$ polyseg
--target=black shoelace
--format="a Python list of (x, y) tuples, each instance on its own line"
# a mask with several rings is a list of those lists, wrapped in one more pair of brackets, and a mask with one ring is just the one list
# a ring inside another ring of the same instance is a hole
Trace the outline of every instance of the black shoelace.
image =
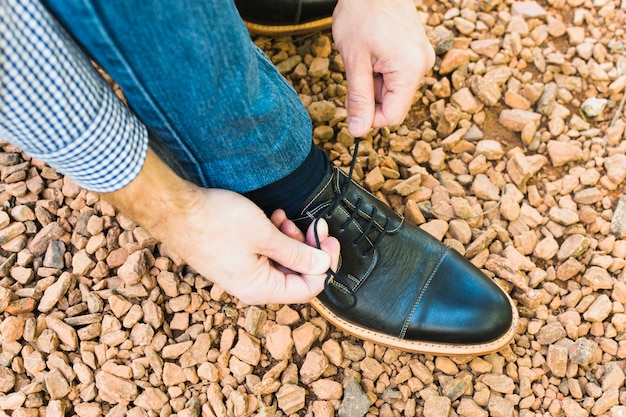
[[(355, 292), (341, 276), (329, 268), (326, 277), (324, 285), (325, 293), (330, 300), (332, 302), (339, 307), (345, 309), (353, 308), (357, 302), (357, 298)], [(317, 215), (314, 221), (314, 235), (317, 248), (321, 248), (321, 243), (318, 234), (317, 228), (319, 220), (323, 217), (328, 216), (332, 216), (332, 213), (343, 200), (350, 188), (357, 157), (360, 138), (355, 138), (355, 145), (352, 160), (350, 166), (347, 180), (341, 187), (339, 192), (326, 208)], [(353, 241), (353, 245), (358, 245), (368, 235), (375, 225), (375, 218), (378, 211), (376, 207), (374, 207), (365, 226), (359, 236)], [(329, 287), (330, 283), (334, 281), (339, 284), (347, 293), (351, 297), (351, 302), (347, 303), (337, 298)], [(375, 250), (388, 230), (390, 220), (387, 216), (384, 226), (379, 234), (368, 249), (362, 254), (365, 256)], [(348, 219), (339, 226), (342, 232), (357, 217), (363, 200), (359, 197)]]

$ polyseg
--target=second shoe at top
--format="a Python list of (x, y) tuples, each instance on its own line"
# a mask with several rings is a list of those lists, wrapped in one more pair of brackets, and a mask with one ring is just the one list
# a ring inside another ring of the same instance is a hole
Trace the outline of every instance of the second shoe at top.
[(332, 22), (332, 13), (338, 0), (235, 0), (236, 7), (250, 32), (265, 35), (291, 35), (312, 32), (329, 28)]

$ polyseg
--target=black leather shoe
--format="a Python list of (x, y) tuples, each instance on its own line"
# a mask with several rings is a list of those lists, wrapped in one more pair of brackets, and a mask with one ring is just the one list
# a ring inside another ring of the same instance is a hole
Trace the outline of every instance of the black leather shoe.
[(341, 242), (341, 256), (338, 271), (329, 276), (325, 290), (311, 302), (313, 307), (333, 325), (362, 339), (413, 352), (449, 355), (476, 355), (496, 351), (507, 345), (516, 333), (519, 317), (516, 309), (508, 295), (495, 283), (457, 252), (449, 248), (419, 228), (407, 222), (379, 200), (351, 180), (354, 161), (349, 175), (333, 166), (324, 181), (298, 211), (300, 217), (294, 220), (303, 231), (316, 219), (323, 218), (329, 223), (330, 234)]
[(317, 31), (329, 28), (332, 23), (332, 13), (338, 0), (235, 0), (236, 6), (249, 31), (256, 34), (269, 35), (291, 35)]

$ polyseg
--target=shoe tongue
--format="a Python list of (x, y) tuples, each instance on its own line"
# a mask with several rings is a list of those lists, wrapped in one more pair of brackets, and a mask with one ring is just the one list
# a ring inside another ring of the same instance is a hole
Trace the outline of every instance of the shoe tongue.
[(347, 182), (351, 181), (349, 190), (345, 193), (343, 204), (351, 209), (355, 208), (359, 199), (362, 199), (359, 208), (359, 212), (363, 218), (370, 219), (371, 215), (376, 207), (375, 221), (379, 228), (383, 227), (389, 217), (388, 231), (392, 232), (400, 227), (403, 219), (385, 204), (353, 181), (350, 180), (347, 174), (337, 167), (333, 166), (328, 174), (317, 188), (298, 210), (294, 221), (301, 230), (305, 230), (309, 225), (328, 204), (332, 202), (342, 191)]
[(320, 210), (320, 206), (322, 203), (333, 199), (336, 195), (334, 191), (333, 180), (335, 176), (335, 168), (331, 166), (327, 173), (322, 180), (319, 185), (296, 211), (293, 220), (303, 232), (315, 218)]
[[(369, 219), (376, 208), (375, 218), (375, 222), (381, 229), (389, 219), (387, 230), (392, 233), (399, 228), (404, 220), (388, 206), (379, 199), (366, 190), (353, 180), (349, 190), (344, 196), (344, 199), (351, 207), (352, 208), (356, 207), (358, 200), (360, 199), (359, 213), (366, 219)], [(347, 175), (341, 170), (337, 168), (336, 179), (334, 183), (336, 193), (341, 192), (341, 188), (346, 182), (350, 180)]]

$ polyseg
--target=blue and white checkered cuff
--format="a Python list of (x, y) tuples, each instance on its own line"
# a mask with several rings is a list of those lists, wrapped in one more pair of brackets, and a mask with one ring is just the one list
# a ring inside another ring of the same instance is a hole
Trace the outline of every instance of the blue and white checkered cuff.
[(104, 88), (101, 105), (91, 124), (80, 136), (63, 147), (51, 152), (47, 152), (39, 154), (30, 152), (31, 156), (44, 161), (49, 165), (70, 178), (82, 187), (92, 191), (103, 193), (117, 191), (130, 183), (140, 172), (147, 155), (148, 143), (148, 136), (147, 129), (115, 95), (111, 89)]

